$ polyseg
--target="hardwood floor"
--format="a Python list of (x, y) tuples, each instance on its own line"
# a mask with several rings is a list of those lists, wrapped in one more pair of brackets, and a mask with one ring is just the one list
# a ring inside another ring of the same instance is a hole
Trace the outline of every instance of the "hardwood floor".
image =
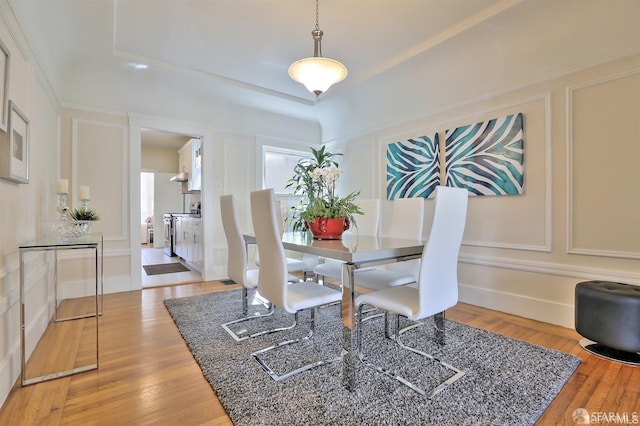
[[(15, 386), (0, 411), (0, 425), (135, 425), (150, 424), (173, 425), (228, 425), (232, 424), (190, 353), (163, 304), (164, 299), (238, 288), (214, 281), (173, 286), (151, 288), (140, 291), (106, 295), (104, 299), (104, 314), (100, 320), (100, 369), (25, 387)], [(447, 312), (447, 318), (529, 342), (579, 356), (583, 362), (557, 397), (538, 421), (538, 425), (573, 425), (572, 414), (577, 408), (584, 408), (591, 413), (613, 413), (624, 416), (640, 415), (640, 367), (632, 367), (600, 359), (583, 351), (578, 344), (580, 336), (573, 330), (460, 303)]]

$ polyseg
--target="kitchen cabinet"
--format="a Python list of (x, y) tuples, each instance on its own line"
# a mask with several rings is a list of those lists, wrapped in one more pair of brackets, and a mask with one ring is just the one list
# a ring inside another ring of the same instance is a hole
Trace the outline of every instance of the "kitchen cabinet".
[(201, 223), (201, 218), (191, 216), (186, 214), (184, 215), (175, 215), (175, 253), (192, 267), (200, 272), (202, 271), (203, 253)]
[(179, 149), (178, 154), (179, 173), (187, 173), (188, 179), (192, 179), (192, 158), (191, 160), (192, 152), (192, 139)]
[(187, 191), (200, 191), (201, 189), (202, 147), (202, 140), (195, 138), (188, 141), (178, 152), (179, 156), (179, 172), (181, 173), (186, 172), (188, 177), (187, 186)]
[(202, 157), (202, 140), (195, 138), (190, 140), (191, 146), (191, 172), (189, 176), (188, 187), (190, 191), (201, 191), (201, 179)]
[(203, 248), (202, 239), (201, 218), (191, 218), (191, 229), (193, 237), (192, 251), (191, 252), (193, 265), (199, 270), (202, 271), (203, 261)]

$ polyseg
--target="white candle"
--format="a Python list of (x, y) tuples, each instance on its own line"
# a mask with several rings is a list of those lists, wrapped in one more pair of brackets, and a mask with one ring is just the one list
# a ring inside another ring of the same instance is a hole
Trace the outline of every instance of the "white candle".
[(90, 198), (90, 191), (89, 186), (80, 186), (79, 189), (79, 199), (84, 200), (89, 200)]
[(68, 180), (66, 179), (58, 179), (57, 184), (57, 191), (55, 192), (62, 194), (67, 194), (68, 192)]

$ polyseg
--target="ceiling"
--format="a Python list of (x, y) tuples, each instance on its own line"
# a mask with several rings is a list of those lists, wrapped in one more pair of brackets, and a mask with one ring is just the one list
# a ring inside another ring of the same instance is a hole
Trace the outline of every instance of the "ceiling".
[[(376, 113), (374, 104), (401, 91), (407, 102), (417, 102), (428, 93), (434, 109), (460, 101), (463, 96), (480, 96), (474, 90), (522, 85), (567, 72), (574, 68), (640, 51), (640, 0), (320, 0), (319, 21), (323, 33), (323, 55), (343, 62), (350, 72), (345, 80), (331, 88), (317, 100), (302, 85), (291, 80), (286, 71), (292, 62), (313, 54), (311, 31), (315, 25), (315, 1), (305, 0), (7, 0), (59, 101), (119, 110), (163, 114), (187, 104), (183, 96), (209, 103), (231, 103), (314, 121), (326, 119), (346, 103), (352, 112), (355, 104)], [(148, 65), (148, 69), (135, 69), (136, 64)]]

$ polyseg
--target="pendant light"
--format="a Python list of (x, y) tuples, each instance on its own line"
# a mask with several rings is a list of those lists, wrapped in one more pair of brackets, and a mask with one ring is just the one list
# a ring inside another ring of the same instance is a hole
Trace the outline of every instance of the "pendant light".
[(341, 63), (332, 59), (322, 57), (321, 44), (323, 33), (319, 28), (319, 11), (318, 0), (316, 0), (316, 22), (315, 29), (311, 32), (314, 42), (314, 52), (313, 57), (302, 59), (295, 62), (290, 66), (288, 72), (291, 78), (295, 81), (303, 84), (308, 90), (316, 95), (316, 99), (334, 84), (343, 80), (347, 75), (347, 68)]

